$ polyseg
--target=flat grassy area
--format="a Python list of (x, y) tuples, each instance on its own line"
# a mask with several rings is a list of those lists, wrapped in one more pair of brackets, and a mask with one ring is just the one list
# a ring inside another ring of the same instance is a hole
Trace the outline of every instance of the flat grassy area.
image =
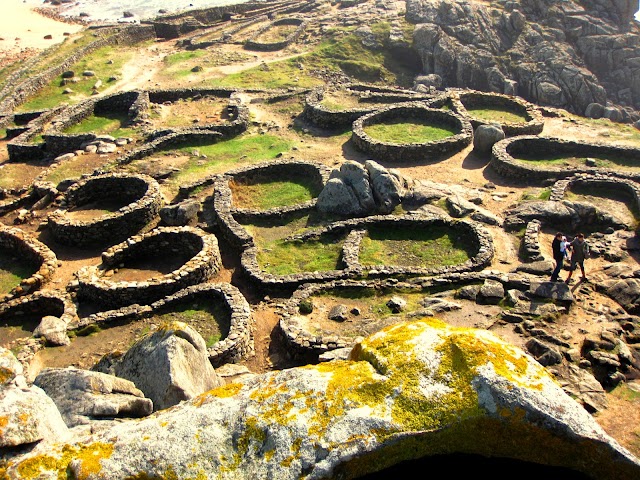
[(5, 162), (0, 165), (0, 188), (9, 189), (15, 188), (17, 189), (31, 184), (36, 177), (42, 172), (43, 166), (36, 163), (10, 162)]
[[(103, 88), (108, 85), (110, 76), (121, 76), (122, 67), (131, 57), (133, 47), (121, 47), (107, 46), (99, 49), (82, 59), (70, 68), (80, 80), (76, 83), (71, 83), (67, 85), (62, 85), (62, 76), (57, 76), (34, 96), (18, 107), (15, 111), (26, 111), (46, 109), (52, 108), (62, 103), (75, 104), (91, 96), (93, 87), (98, 80), (102, 81)], [(93, 71), (95, 76), (82, 76), (83, 71)], [(71, 88), (74, 93), (70, 94), (62, 93), (67, 88)]]
[[(283, 88), (292, 87), (309, 88), (326, 83), (316, 73), (321, 71), (342, 72), (350, 76), (356, 81), (389, 85), (410, 86), (417, 71), (414, 63), (406, 62), (386, 50), (371, 50), (364, 47), (360, 38), (353, 33), (353, 29), (341, 28), (327, 33), (327, 38), (314, 47), (312, 51), (284, 60), (252, 68), (220, 78), (209, 80), (211, 85), (245, 88)], [(381, 22), (371, 26), (373, 31), (383, 39), (389, 34), (389, 24)]]
[(17, 252), (9, 250), (5, 248), (0, 248), (0, 294), (7, 294), (14, 288), (19, 285), (21, 281), (29, 277), (37, 271), (37, 267), (26, 263), (22, 255)]
[(587, 157), (567, 155), (536, 156), (534, 152), (529, 155), (519, 154), (515, 159), (519, 162), (538, 165), (543, 167), (546, 166), (551, 166), (555, 167), (562, 166), (573, 168), (584, 168), (588, 159), (593, 159), (597, 168), (615, 169), (636, 170), (640, 168), (640, 160), (636, 161), (630, 158), (614, 157), (616, 156), (595, 155)]
[(271, 135), (254, 135), (250, 134), (211, 144), (191, 144), (183, 146), (177, 149), (178, 152), (187, 154), (192, 156), (192, 160), (172, 179), (179, 183), (188, 183), (211, 174), (222, 173), (232, 168), (275, 159), (279, 154), (289, 151), (293, 145), (287, 140)]
[(381, 290), (377, 290), (366, 288), (352, 288), (348, 289), (331, 289), (310, 297), (312, 300), (316, 298), (323, 304), (333, 305), (344, 304), (350, 308), (357, 307), (360, 311), (362, 315), (373, 315), (377, 318), (383, 318), (392, 315), (399, 315), (391, 310), (387, 305), (388, 301), (394, 296), (401, 296), (408, 303), (400, 314), (402, 317), (407, 317), (412, 313), (423, 308), (420, 303), (425, 297), (425, 292), (420, 293), (407, 291), (385, 289)]
[(270, 27), (259, 35), (255, 40), (256, 41), (262, 43), (274, 43), (281, 42), (287, 39), (287, 37), (294, 33), (297, 29), (299, 25), (276, 25)]
[(291, 181), (277, 181), (273, 180), (252, 184), (244, 184), (232, 182), (231, 187), (234, 207), (239, 208), (265, 210), (273, 208), (299, 204), (309, 201), (316, 197), (320, 193), (311, 185), (305, 184), (301, 182)]
[(230, 329), (230, 315), (226, 307), (215, 301), (189, 300), (172, 307), (172, 311), (157, 314), (152, 317), (154, 323), (162, 324), (177, 321), (185, 323), (189, 325), (197, 331), (205, 340), (207, 347), (210, 347), (221, 340), (227, 337)]
[(114, 137), (140, 137), (136, 130), (125, 126), (128, 122), (128, 118), (126, 114), (120, 113), (104, 113), (99, 115), (92, 115), (84, 119), (80, 122), (64, 130), (64, 133), (72, 134), (91, 133), (105, 135), (110, 135)]
[(432, 227), (428, 229), (420, 230), (414, 229), (394, 230), (379, 228), (371, 228), (361, 242), (359, 260), (362, 265), (386, 265), (431, 268), (456, 265), (463, 263), (470, 258), (469, 245), (459, 239), (460, 233), (444, 227)]
[(468, 107), (470, 108), (465, 107), (470, 116), (480, 121), (487, 122), (510, 123), (526, 123), (527, 119), (525, 115), (503, 107), (495, 106), (496, 107), (486, 106), (481, 108), (475, 107)]
[(395, 121), (397, 122), (388, 122), (371, 125), (364, 128), (365, 133), (371, 137), (380, 141), (400, 144), (407, 143), (425, 143), (438, 141), (457, 134), (458, 132), (448, 126), (436, 125), (425, 122), (421, 123), (413, 122)]
[(332, 236), (328, 236), (317, 241), (288, 241), (278, 240), (259, 246), (258, 263), (265, 272), (275, 275), (286, 275), (306, 272), (327, 271), (340, 269), (340, 263), (342, 247), (342, 240)]

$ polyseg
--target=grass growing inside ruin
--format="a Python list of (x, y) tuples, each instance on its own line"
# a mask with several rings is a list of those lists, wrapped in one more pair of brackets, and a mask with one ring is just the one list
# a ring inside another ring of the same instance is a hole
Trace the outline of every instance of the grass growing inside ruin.
[(286, 275), (306, 272), (327, 271), (340, 269), (341, 263), (342, 240), (332, 236), (324, 236), (320, 240), (296, 241), (290, 241), (278, 240), (261, 245), (257, 256), (259, 265), (265, 272), (275, 275)]
[[(315, 73), (321, 71), (343, 72), (360, 82), (392, 84), (408, 86), (417, 72), (415, 65), (402, 63), (399, 58), (388, 51), (368, 49), (363, 46), (361, 39), (348, 28), (341, 28), (327, 33), (328, 37), (315, 47), (312, 52), (284, 60), (263, 65), (232, 74), (220, 79), (214, 79), (209, 82), (213, 85), (246, 88), (281, 88), (292, 87), (309, 88), (325, 84)], [(388, 34), (389, 25), (383, 22), (372, 25), (372, 29), (382, 42)]]
[(298, 29), (298, 25), (275, 25), (270, 27), (259, 35), (255, 40), (256, 42), (265, 43), (274, 43), (281, 42), (285, 40)]
[(426, 297), (424, 292), (416, 292), (384, 289), (380, 290), (361, 288), (350, 288), (348, 289), (330, 289), (315, 296), (321, 299), (323, 304), (345, 304), (350, 308), (356, 307), (360, 310), (361, 314), (368, 315), (374, 315), (377, 317), (383, 317), (391, 315), (397, 315), (397, 312), (393, 312), (387, 304), (392, 297), (399, 296), (408, 302), (400, 315), (406, 316), (422, 308), (421, 301)]
[[(21, 73), (17, 78), (13, 80), (16, 84), (24, 80), (28, 77), (34, 76), (63, 61), (73, 52), (88, 45), (97, 39), (93, 30), (85, 30), (75, 35), (73, 40), (69, 38), (64, 39), (62, 43), (53, 46), (47, 49), (39, 55), (35, 62), (26, 71)], [(0, 85), (4, 83), (9, 75), (17, 72), (26, 65), (22, 62), (15, 62), (11, 64), (0, 68)]]
[(123, 126), (128, 123), (128, 115), (121, 113), (104, 113), (99, 115), (92, 115), (75, 124), (64, 130), (64, 133), (72, 134), (89, 133), (104, 135), (110, 135), (114, 137), (129, 137), (138, 136), (135, 129)]
[(161, 325), (168, 322), (179, 321), (187, 324), (200, 333), (205, 340), (208, 348), (212, 346), (219, 341), (227, 337), (230, 327), (230, 314), (224, 305), (216, 301), (204, 301), (196, 299), (182, 302), (179, 304), (171, 307), (173, 311), (159, 313), (152, 317), (153, 322)]
[(105, 166), (105, 159), (98, 155), (92, 154), (94, 155), (80, 155), (64, 161), (60, 163), (55, 167), (48, 171), (45, 180), (56, 184), (63, 180), (73, 178), (77, 178), (84, 174), (89, 174), (93, 172), (97, 169)]
[(0, 165), (0, 188), (9, 189), (17, 189), (31, 184), (36, 177), (42, 172), (42, 165), (18, 162), (7, 162)]
[(494, 107), (486, 106), (481, 108), (465, 107), (470, 116), (478, 120), (486, 122), (511, 123), (526, 123), (527, 119), (525, 115), (497, 106)]
[(272, 180), (259, 183), (251, 184), (241, 184), (233, 182), (230, 183), (234, 207), (239, 208), (265, 210), (273, 208), (299, 204), (309, 201), (316, 197), (319, 193), (310, 182), (307, 184), (302, 181), (280, 181)]
[(193, 156), (190, 160), (172, 180), (178, 184), (189, 183), (212, 174), (224, 172), (232, 168), (275, 159), (280, 154), (290, 150), (293, 145), (290, 141), (271, 135), (257, 135), (247, 134), (213, 144), (188, 144), (176, 149), (180, 152)]
[[(62, 76), (57, 76), (46, 86), (39, 90), (37, 94), (18, 107), (15, 111), (24, 111), (48, 109), (63, 103), (74, 104), (90, 97), (92, 93), (92, 88), (99, 79), (103, 83), (102, 90), (108, 83), (108, 79), (112, 76), (120, 76), (123, 65), (131, 58), (132, 54), (131, 50), (126, 48), (117, 48), (110, 45), (99, 49), (83, 58), (71, 67), (80, 81), (65, 86), (61, 84)], [(96, 76), (82, 76), (83, 71), (93, 71)], [(66, 88), (70, 88), (75, 92), (71, 94), (62, 93)]]
[(400, 144), (407, 143), (424, 143), (438, 141), (457, 134), (458, 132), (447, 126), (434, 125), (424, 122), (424, 123), (397, 121), (376, 124), (368, 126), (364, 128), (365, 133), (371, 137), (380, 141)]
[(594, 160), (596, 168), (617, 169), (621, 168), (634, 170), (640, 168), (640, 161), (631, 158), (627, 158), (603, 155), (595, 154), (588, 157), (572, 156), (570, 155), (536, 156), (534, 151), (531, 155), (526, 155), (520, 154), (514, 157), (517, 161), (530, 164), (534, 164), (543, 166), (560, 166), (572, 168), (584, 168), (589, 159)]
[(457, 237), (460, 234), (448, 228), (435, 226), (428, 229), (418, 230), (412, 229), (394, 230), (379, 228), (371, 228), (361, 242), (359, 260), (362, 265), (392, 265), (397, 266), (433, 268), (440, 266), (449, 266), (461, 264), (470, 259), (469, 245)]
[(6, 294), (19, 285), (21, 281), (31, 276), (37, 269), (27, 263), (23, 257), (5, 248), (0, 248), (0, 294)]

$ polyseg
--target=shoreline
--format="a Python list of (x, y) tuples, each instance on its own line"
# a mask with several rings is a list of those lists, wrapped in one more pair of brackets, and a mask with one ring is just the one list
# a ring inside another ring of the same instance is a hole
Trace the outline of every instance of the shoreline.
[(20, 0), (3, 0), (6, 4), (0, 19), (0, 69), (34, 56), (47, 48), (63, 42), (67, 38), (81, 30), (86, 26), (70, 19), (62, 19), (54, 12), (42, 12), (43, 7), (35, 7)]

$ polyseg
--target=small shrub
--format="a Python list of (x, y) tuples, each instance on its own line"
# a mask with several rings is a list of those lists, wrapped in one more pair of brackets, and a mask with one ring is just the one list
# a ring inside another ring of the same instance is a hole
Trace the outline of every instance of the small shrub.
[(314, 307), (313, 303), (311, 299), (307, 298), (300, 301), (298, 305), (299, 311), (300, 313), (305, 315), (309, 314), (313, 312)]

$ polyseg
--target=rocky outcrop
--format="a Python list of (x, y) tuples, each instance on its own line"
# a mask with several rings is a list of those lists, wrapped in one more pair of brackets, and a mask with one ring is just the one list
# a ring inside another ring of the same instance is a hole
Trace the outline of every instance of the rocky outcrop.
[(545, 224), (563, 227), (570, 231), (576, 231), (588, 225), (591, 227), (598, 226), (602, 228), (609, 226), (616, 228), (625, 228), (624, 222), (591, 204), (578, 202), (565, 201), (537, 201), (525, 202), (506, 212), (504, 228), (511, 231), (526, 227), (530, 221), (539, 220)]
[(136, 343), (112, 368), (113, 373), (119, 377), (132, 381), (152, 402), (155, 410), (165, 409), (220, 385), (224, 382), (217, 376), (209, 360), (206, 342), (192, 327), (180, 322), (172, 322)]
[(394, 208), (401, 203), (405, 188), (405, 182), (398, 173), (386, 169), (374, 161), (368, 160), (363, 166), (354, 161), (346, 161), (337, 169), (333, 171), (325, 186), (318, 197), (316, 206), (321, 213), (343, 217), (360, 217), (379, 213), (386, 214), (392, 212)]
[(0, 347), (0, 447), (13, 447), (37, 442), (44, 439), (49, 440), (54, 439), (63, 440), (68, 436), (69, 432), (56, 406), (52, 400), (43, 390), (36, 386), (28, 385), (23, 374), (23, 367), (9, 350)]
[(34, 381), (35, 385), (43, 389), (48, 396), (52, 398), (62, 415), (65, 422), (69, 427), (88, 423), (92, 420), (99, 419), (111, 419), (119, 417), (141, 417), (151, 414), (153, 409), (152, 401), (144, 397), (143, 393), (130, 381), (107, 374), (73, 368), (46, 368), (40, 372)]
[(520, 2), (490, 3), (444, 0), (433, 2), (429, 0), (408, 0), (406, 18), (415, 25), (414, 46), (422, 59), (423, 75), (439, 75), (445, 87), (462, 87), (521, 96), (534, 103), (564, 108), (583, 115), (590, 104), (614, 106), (621, 120), (638, 117), (634, 110), (640, 106), (640, 67), (637, 63), (640, 51), (637, 41), (639, 30), (632, 17), (638, 9), (638, 0), (573, 2), (562, 2), (525, 0)]
[(450, 327), (436, 320), (395, 324), (356, 344), (349, 359), (258, 375), (214, 389), (180, 405), (140, 421), (115, 424), (111, 428), (91, 434), (78, 433), (73, 442), (66, 444), (40, 443), (32, 451), (7, 459), (6, 478), (21, 479), (29, 467), (37, 466), (42, 475), (67, 474), (88, 479), (218, 477), (223, 476), (290, 479), (353, 478), (384, 469), (402, 461), (455, 452), (477, 453), (485, 456), (506, 457), (566, 468), (597, 478), (636, 479), (640, 473), (640, 462), (607, 434), (583, 407), (566, 394), (545, 369), (523, 352), (487, 331)]

